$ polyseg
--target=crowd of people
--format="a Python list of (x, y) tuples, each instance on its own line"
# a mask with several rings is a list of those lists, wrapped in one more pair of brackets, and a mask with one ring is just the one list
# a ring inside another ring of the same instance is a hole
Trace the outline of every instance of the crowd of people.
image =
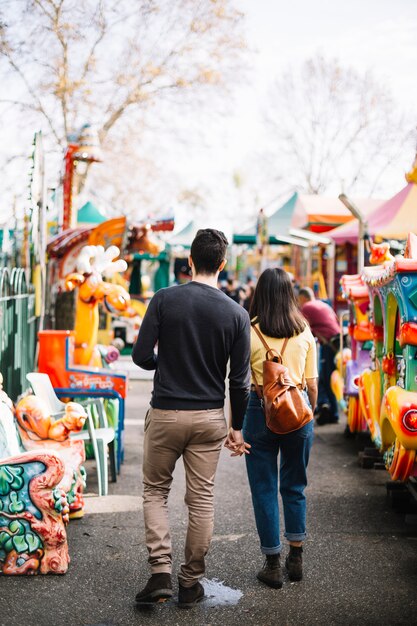
[[(311, 290), (303, 288), (296, 295), (290, 275), (281, 268), (270, 268), (261, 273), (255, 286), (251, 279), (243, 288), (234, 279), (219, 281), (225, 266), (228, 242), (224, 234), (214, 229), (204, 229), (197, 232), (188, 258), (193, 280), (157, 292), (150, 302), (131, 356), (139, 367), (155, 371), (150, 408), (145, 416), (143, 460), (143, 505), (146, 543), (152, 576), (135, 597), (138, 605), (164, 601), (172, 597), (172, 545), (169, 524), (168, 501), (176, 460), (183, 458), (186, 480), (185, 502), (188, 508), (188, 526), (185, 544), (185, 557), (178, 574), (178, 606), (189, 609), (204, 598), (204, 588), (200, 581), (205, 571), (205, 560), (212, 537), (214, 518), (214, 480), (221, 450), (224, 445), (235, 456), (245, 457), (257, 531), (264, 563), (257, 573), (257, 579), (272, 589), (280, 589), (284, 582), (284, 567), (290, 581), (300, 581), (303, 576), (303, 544), (307, 534), (305, 488), (307, 484), (307, 469), (314, 431), (314, 413), (319, 398), (319, 421), (337, 421), (337, 405), (333, 404), (328, 376), (334, 360), (333, 345), (338, 329), (337, 319), (329, 306), (316, 300)], [(283, 429), (283, 411), (292, 415), (300, 411), (304, 418), (297, 426)], [(275, 380), (265, 380), (265, 361), (276, 363), (281, 373)], [(229, 378), (229, 424), (224, 420), (225, 376)], [(289, 548), (283, 565), (280, 559), (282, 550), (281, 525)], [(280, 524), (278, 492), (282, 499), (284, 519)], [(320, 379), (318, 371), (316, 338), (320, 345)]]
[(224, 280), (219, 280), (219, 289), (249, 312), (255, 288), (255, 279), (248, 275), (246, 283), (240, 283), (235, 277), (229, 277)]

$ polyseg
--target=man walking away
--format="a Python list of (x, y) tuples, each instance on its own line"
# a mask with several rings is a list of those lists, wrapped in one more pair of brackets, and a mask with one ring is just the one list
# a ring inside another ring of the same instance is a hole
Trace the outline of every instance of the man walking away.
[(318, 340), (320, 344), (320, 360), (318, 394), (318, 416), (315, 422), (319, 425), (338, 422), (338, 406), (336, 398), (331, 388), (330, 382), (332, 373), (335, 369), (335, 346), (339, 340), (340, 330), (339, 322), (335, 313), (331, 306), (322, 301), (315, 298), (313, 290), (308, 287), (299, 289), (298, 298), (301, 311), (309, 323), (313, 334)]
[(144, 589), (137, 594), (136, 603), (162, 602), (172, 596), (171, 568), (172, 553), (168, 514), (168, 500), (174, 467), (179, 457), (183, 457), (186, 479), (185, 501), (189, 514), (185, 548), (185, 559), (179, 571), (179, 606), (185, 608), (193, 606), (204, 597), (204, 589), (199, 581), (205, 573), (205, 558), (211, 542), (214, 515), (213, 498), (214, 480), (221, 448), (227, 432), (224, 414), (225, 382), (227, 364), (230, 358), (229, 388), (234, 441), (245, 449), (241, 430), (250, 390), (249, 358), (250, 352), (250, 320), (246, 311), (217, 288), (218, 274), (224, 268), (228, 242), (223, 233), (213, 229), (198, 230), (192, 245), (189, 261), (192, 272), (192, 282), (163, 289), (154, 294), (142, 323), (131, 357), (137, 365), (148, 370), (155, 369), (151, 406), (145, 418), (143, 465), (143, 500), (146, 542), (152, 574)]

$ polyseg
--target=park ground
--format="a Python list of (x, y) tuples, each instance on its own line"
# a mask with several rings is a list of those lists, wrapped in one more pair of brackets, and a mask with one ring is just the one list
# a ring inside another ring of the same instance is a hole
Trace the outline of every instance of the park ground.
[[(149, 576), (142, 518), (141, 483), (141, 455), (144, 416), (148, 406), (151, 388), (151, 381), (131, 381), (126, 422), (126, 457), (118, 482), (110, 485), (110, 495), (102, 498), (87, 495), (85, 518), (70, 523), (67, 531), (72, 561), (66, 576), (0, 578), (0, 626), (107, 626), (160, 625), (227, 626), (236, 624), (283, 626), (334, 625), (347, 626), (417, 624), (417, 535), (416, 516), (393, 509), (386, 496), (387, 473), (383, 470), (363, 469), (358, 465), (358, 442), (343, 437), (344, 424), (317, 427), (309, 471), (308, 504), (308, 538), (304, 550), (305, 578), (299, 583), (284, 582), (282, 590), (271, 590), (256, 580), (256, 571), (262, 564), (243, 459), (230, 457), (225, 449), (222, 454), (216, 481), (216, 510), (213, 542), (207, 561), (207, 589), (212, 596), (188, 612), (177, 608), (175, 600), (143, 611), (135, 607), (134, 598)], [(184, 479), (182, 465), (179, 461), (170, 500), (172, 531), (174, 546), (174, 584), (182, 556), (187, 516), (183, 501)], [(88, 462), (90, 477), (87, 494), (95, 491), (93, 462)]]

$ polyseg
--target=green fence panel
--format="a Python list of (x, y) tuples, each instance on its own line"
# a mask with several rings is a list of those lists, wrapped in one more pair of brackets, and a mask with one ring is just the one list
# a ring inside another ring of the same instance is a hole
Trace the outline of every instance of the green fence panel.
[(3, 376), (3, 387), (14, 402), (18, 397), (28, 386), (25, 375), (34, 369), (37, 329), (38, 320), (35, 315), (35, 295), (31, 291), (27, 284), (25, 272), (22, 268), (15, 268), (10, 271), (4, 267), (0, 271), (0, 371)]

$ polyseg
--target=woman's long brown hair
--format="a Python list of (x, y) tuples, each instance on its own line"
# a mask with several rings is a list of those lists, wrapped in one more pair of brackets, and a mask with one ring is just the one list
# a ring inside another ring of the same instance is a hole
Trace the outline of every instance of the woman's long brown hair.
[(262, 333), (268, 336), (276, 338), (289, 338), (302, 332), (306, 326), (306, 321), (298, 308), (290, 277), (282, 268), (271, 268), (264, 271), (258, 279), (250, 309), (250, 316), (252, 320), (258, 323)]

